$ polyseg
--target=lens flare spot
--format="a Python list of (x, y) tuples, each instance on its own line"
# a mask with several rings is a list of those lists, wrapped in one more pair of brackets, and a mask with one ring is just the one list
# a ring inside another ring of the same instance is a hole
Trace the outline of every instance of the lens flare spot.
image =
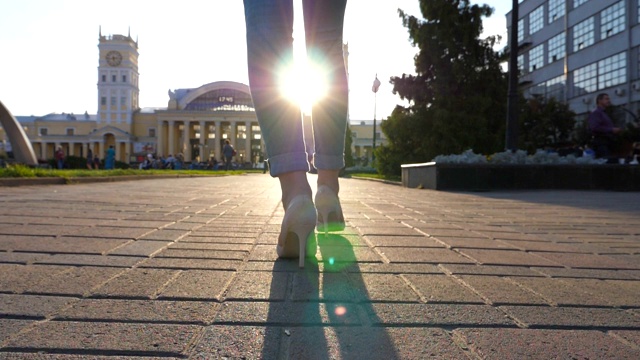
[(293, 102), (298, 104), (305, 113), (309, 114), (313, 105), (324, 98), (328, 92), (327, 71), (308, 60), (301, 60), (292, 65), (284, 68), (279, 71), (279, 85), (281, 93), (288, 99)]
[(328, 261), (330, 265), (334, 265), (335, 261), (336, 260), (332, 257), (328, 259), (330, 260)]
[(346, 314), (347, 310), (344, 306), (339, 306), (335, 308), (335, 314), (338, 316), (342, 316)]

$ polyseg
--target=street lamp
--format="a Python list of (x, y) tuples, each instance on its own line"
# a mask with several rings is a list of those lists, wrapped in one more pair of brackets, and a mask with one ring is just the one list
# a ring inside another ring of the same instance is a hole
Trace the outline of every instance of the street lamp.
[(377, 75), (377, 73), (375, 79), (373, 83), (372, 90), (374, 93), (374, 107), (373, 128), (373, 133), (372, 160), (372, 164), (375, 159), (376, 136), (376, 121), (377, 99), (377, 93), (381, 84), (382, 83), (378, 80)]
[(518, 65), (517, 61), (518, 53), (518, 40), (517, 36), (518, 32), (518, 19), (519, 15), (518, 0), (512, 0), (511, 25), (511, 31), (509, 35), (510, 43), (509, 75), (508, 98), (508, 107), (506, 133), (506, 149), (515, 152), (517, 149), (518, 113)]

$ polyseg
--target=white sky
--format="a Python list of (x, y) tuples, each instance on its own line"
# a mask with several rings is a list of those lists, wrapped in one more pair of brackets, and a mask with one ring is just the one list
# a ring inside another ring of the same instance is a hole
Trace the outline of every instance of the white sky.
[[(171, 1), (113, 0), (107, 1), (85, 0), (0, 0), (0, 44), (2, 51), (0, 58), (0, 99), (14, 115), (43, 115), (54, 112), (95, 114), (97, 110), (98, 31), (101, 25), (103, 35), (131, 33), (139, 41), (140, 107), (167, 107), (169, 89), (194, 88), (215, 81), (234, 81), (247, 83), (245, 31), (242, 0), (193, 0)], [(377, 95), (377, 119), (386, 118), (401, 100), (391, 93), (390, 77), (414, 72), (413, 57), (418, 50), (409, 44), (407, 32), (397, 14), (397, 8), (420, 17), (419, 0), (349, 0), (345, 21), (344, 40), (349, 43), (350, 97), (350, 120), (368, 120), (373, 118), (374, 96), (371, 89), (376, 73), (382, 84)], [(484, 21), (485, 33), (504, 35), (501, 47), (506, 44), (506, 14), (512, 5), (506, 0), (471, 1), (474, 3), (486, 3), (495, 8), (494, 16)]]

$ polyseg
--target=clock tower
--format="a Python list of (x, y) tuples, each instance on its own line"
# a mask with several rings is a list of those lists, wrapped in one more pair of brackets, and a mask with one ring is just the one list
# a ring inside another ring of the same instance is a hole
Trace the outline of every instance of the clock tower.
[(104, 36), (99, 32), (99, 55), (98, 78), (98, 103), (97, 120), (99, 125), (111, 125), (129, 132), (132, 122), (133, 112), (139, 109), (139, 103), (138, 42), (133, 40), (130, 35), (112, 35)]

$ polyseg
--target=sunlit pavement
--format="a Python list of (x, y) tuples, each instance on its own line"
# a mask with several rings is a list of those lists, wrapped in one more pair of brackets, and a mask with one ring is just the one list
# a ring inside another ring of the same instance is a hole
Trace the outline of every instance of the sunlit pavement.
[(479, 359), (636, 359), (640, 358), (640, 193), (560, 191), (454, 193), (412, 189), (370, 181), (345, 179), (340, 183), (347, 228), (344, 232), (318, 236), (317, 261), (308, 260), (304, 270), (298, 269), (296, 260), (276, 260), (275, 245), (282, 216), (278, 182), (265, 174), (230, 177), (163, 179), (90, 184), (0, 187), (0, 359), (150, 358), (246, 359)]

